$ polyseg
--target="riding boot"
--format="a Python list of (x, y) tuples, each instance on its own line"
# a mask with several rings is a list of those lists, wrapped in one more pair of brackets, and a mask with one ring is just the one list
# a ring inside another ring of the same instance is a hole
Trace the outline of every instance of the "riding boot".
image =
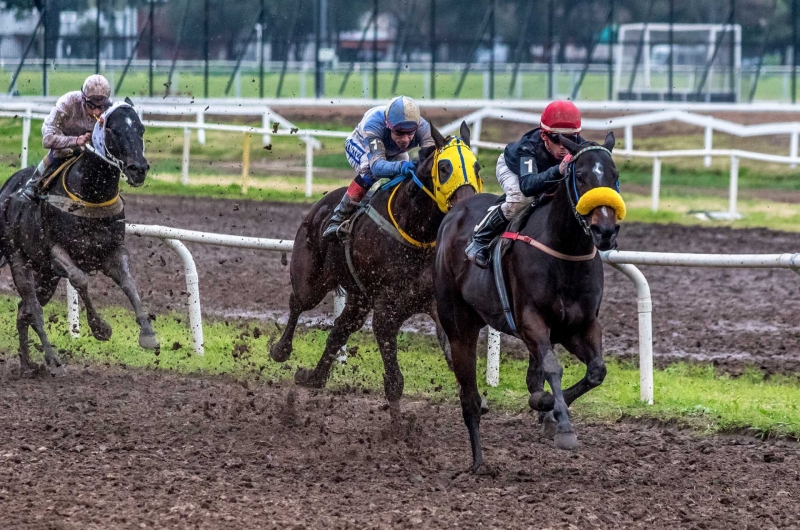
[(360, 201), (350, 197), (349, 193), (345, 193), (340, 202), (336, 207), (322, 236), (325, 241), (334, 241), (338, 236), (338, 231), (342, 223), (351, 217), (360, 203)]
[(490, 255), (489, 248), (493, 240), (505, 230), (509, 222), (505, 217), (499, 205), (491, 210), (483, 220), (475, 227), (471, 242), (465, 250), (467, 258), (481, 268), (485, 269), (489, 267), (490, 261)]
[(41, 182), (42, 182), (43, 175), (38, 167), (20, 190), (18, 194), (19, 198), (27, 202), (34, 202), (39, 199)]

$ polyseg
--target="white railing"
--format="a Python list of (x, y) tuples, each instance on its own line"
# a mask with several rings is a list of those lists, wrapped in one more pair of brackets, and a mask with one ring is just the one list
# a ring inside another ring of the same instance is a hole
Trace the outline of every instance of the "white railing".
[[(621, 272), (632, 280), (637, 289), (637, 303), (639, 340), (640, 401), (653, 405), (654, 399), (652, 329), (652, 301), (649, 285), (644, 275), (637, 269), (636, 265), (676, 266), (685, 267), (752, 268), (785, 268), (800, 274), (800, 253), (769, 254), (753, 255), (668, 253), (620, 251), (606, 251), (600, 253), (603, 261)], [(499, 344), (495, 350), (490, 350), (487, 360), (487, 383), (489, 374), (499, 373)]]
[[(800, 122), (743, 125), (712, 117), (693, 114), (680, 109), (663, 111), (605, 119), (583, 119), (583, 130), (606, 130), (622, 128), (624, 132), (624, 147), (614, 153), (629, 158), (649, 158), (653, 160), (652, 195), (652, 210), (658, 211), (661, 182), (661, 166), (663, 158), (702, 157), (706, 166), (711, 164), (712, 157), (730, 157), (729, 210), (716, 215), (717, 218), (738, 218), (737, 206), (739, 159), (745, 159), (783, 164), (793, 168), (800, 164)], [(246, 194), (249, 183), (249, 144), (251, 135), (261, 135), (263, 144), (269, 144), (272, 136), (295, 136), (305, 143), (305, 195), (311, 197), (313, 189), (313, 162), (314, 150), (322, 146), (317, 138), (347, 138), (346, 131), (300, 130), (261, 101), (248, 106), (236, 105), (224, 100), (213, 107), (200, 103), (188, 104), (184, 102), (166, 104), (149, 101), (137, 108), (142, 115), (149, 113), (158, 115), (195, 116), (195, 122), (144, 120), (147, 127), (183, 130), (183, 148), (181, 182), (189, 185), (191, 131), (197, 131), (198, 142), (204, 145), (206, 130), (243, 134), (242, 189)], [(675, 121), (705, 128), (703, 149), (666, 151), (639, 151), (633, 149), (633, 127)], [(505, 120), (535, 125), (541, 119), (539, 114), (498, 107), (494, 102), (492, 107), (482, 108), (439, 128), (445, 134), (456, 133), (463, 120), (471, 125), (473, 145), (476, 152), (481, 148), (504, 150), (504, 144), (481, 141), (483, 119)], [(715, 131), (742, 137), (789, 134), (790, 146), (788, 156), (729, 149), (713, 149), (713, 135)], [(0, 117), (22, 117), (22, 136), (21, 167), (27, 167), (31, 120), (45, 118), (50, 102), (0, 102)], [(262, 116), (262, 127), (206, 123), (206, 114), (223, 115)], [(364, 105), (364, 100), (354, 100), (353, 104)], [(328, 107), (341, 105), (327, 102), (323, 105)], [(280, 129), (272, 130), (272, 123), (279, 124)], [(316, 106), (322, 105), (316, 100), (312, 100)]]
[[(637, 303), (639, 342), (640, 400), (651, 405), (654, 400), (652, 326), (652, 301), (648, 281), (635, 265), (649, 265), (695, 267), (746, 268), (785, 268), (800, 273), (800, 253), (748, 255), (635, 252), (626, 251), (608, 251), (600, 253), (602, 260), (631, 279), (637, 290)], [(293, 241), (218, 234), (153, 225), (127, 224), (125, 234), (160, 238), (177, 253), (183, 265), (187, 289), (189, 317), (194, 350), (197, 355), (204, 355), (204, 340), (198, 276), (194, 260), (183, 242), (188, 242), (250, 249), (291, 252), (293, 248)], [(489, 327), (486, 376), (487, 384), (495, 386), (499, 385), (500, 357), (500, 333)], [(67, 283), (69, 329), (73, 336), (79, 336), (79, 309), (77, 292)], [(345, 293), (338, 287), (334, 294), (334, 316), (338, 316), (344, 307)]]

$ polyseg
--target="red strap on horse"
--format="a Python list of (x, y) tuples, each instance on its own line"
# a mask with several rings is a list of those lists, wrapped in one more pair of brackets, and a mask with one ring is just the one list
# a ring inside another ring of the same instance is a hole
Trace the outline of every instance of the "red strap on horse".
[(572, 261), (576, 262), (593, 260), (592, 259), (596, 256), (597, 250), (595, 246), (591, 254), (578, 256), (569, 255), (561, 253), (529, 237), (519, 233), (509, 232), (504, 232), (500, 237), (504, 239), (509, 239), (513, 241), (522, 241), (547, 254), (556, 258), (567, 261)]

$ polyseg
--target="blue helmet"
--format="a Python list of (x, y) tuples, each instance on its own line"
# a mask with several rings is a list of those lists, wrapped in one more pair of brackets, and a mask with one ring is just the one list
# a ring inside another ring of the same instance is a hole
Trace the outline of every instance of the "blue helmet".
[(390, 130), (400, 132), (414, 132), (420, 126), (420, 109), (413, 99), (405, 96), (399, 96), (392, 99), (385, 109), (385, 119), (386, 125)]

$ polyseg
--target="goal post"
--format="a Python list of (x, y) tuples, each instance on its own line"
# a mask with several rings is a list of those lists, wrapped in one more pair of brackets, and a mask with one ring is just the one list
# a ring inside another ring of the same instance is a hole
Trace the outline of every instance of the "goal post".
[[(615, 53), (614, 96), (616, 100), (670, 101), (736, 102), (740, 100), (741, 52), (741, 24), (695, 24), (635, 23), (620, 25)], [(672, 81), (671, 90), (669, 84), (670, 77)]]

